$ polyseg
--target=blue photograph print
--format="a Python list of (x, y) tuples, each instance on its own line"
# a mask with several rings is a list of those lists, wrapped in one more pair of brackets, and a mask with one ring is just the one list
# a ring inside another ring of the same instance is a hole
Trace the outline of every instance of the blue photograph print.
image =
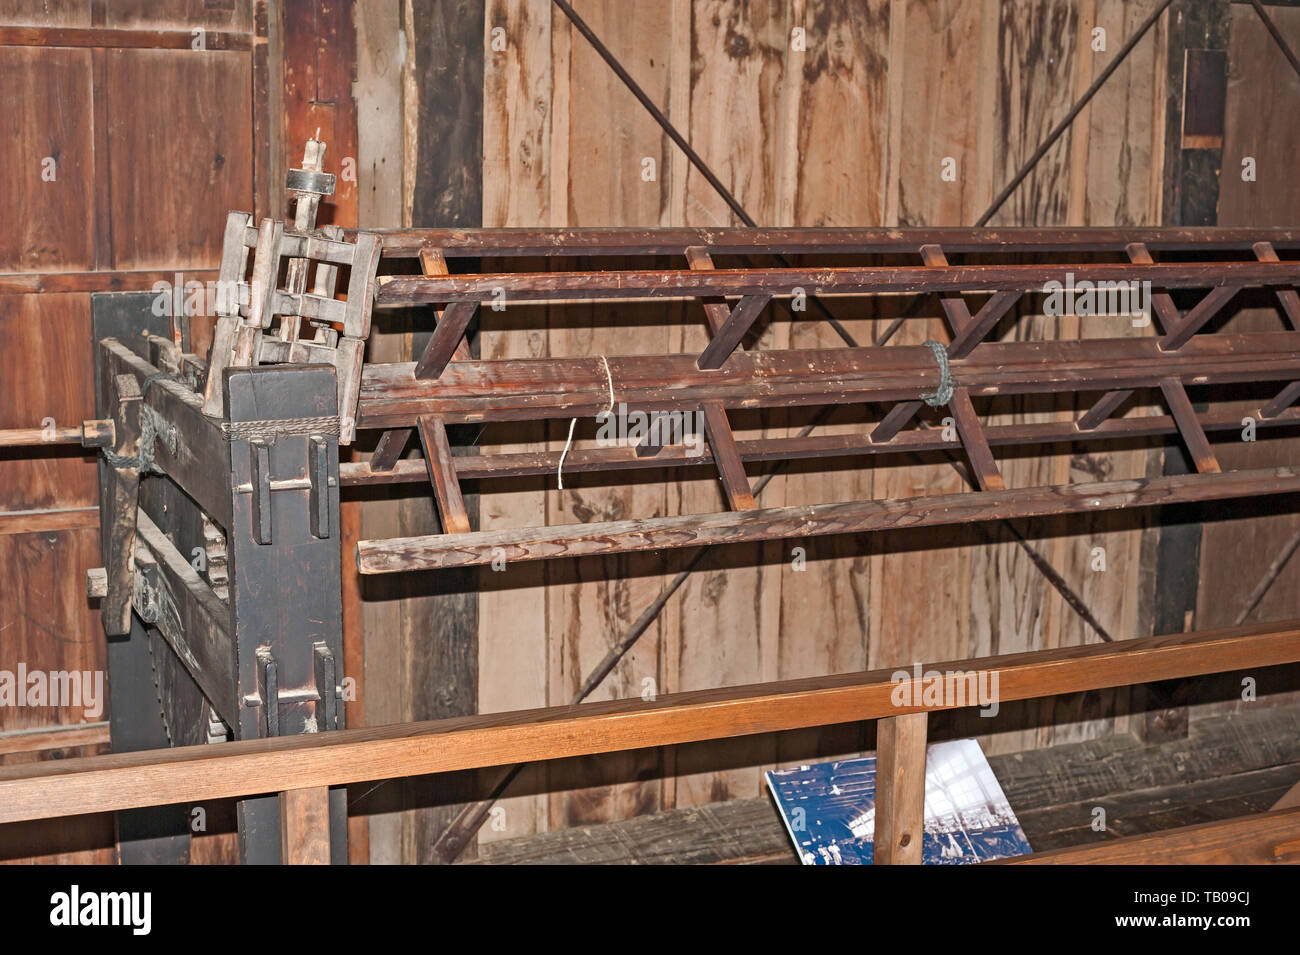
[[(923, 863), (929, 865), (968, 864), (1025, 854), (1032, 850), (977, 741), (970, 739), (932, 744), (928, 747), (924, 817)], [(869, 865), (873, 862), (876, 760), (875, 755), (767, 772), (768, 785), (803, 865)]]

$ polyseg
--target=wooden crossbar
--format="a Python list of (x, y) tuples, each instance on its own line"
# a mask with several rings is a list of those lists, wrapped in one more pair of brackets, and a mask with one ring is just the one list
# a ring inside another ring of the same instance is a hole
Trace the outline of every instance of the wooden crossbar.
[(929, 527), (986, 520), (1024, 518), (1285, 493), (1300, 492), (1300, 473), (1289, 466), (1228, 472), (937, 495), (898, 500), (850, 502), (580, 524), (359, 541), (356, 548), (357, 567), (363, 575), (487, 565), (498, 556), (514, 561), (577, 557), (908, 528)]
[(659, 746), (891, 717), (981, 704), (946, 693), (941, 702), (927, 704), (918, 685), (899, 696), (899, 687), (927, 673), (955, 673), (996, 685), (999, 703), (1300, 661), (1300, 620), (1008, 655), (666, 695), (648, 703), (640, 698), (405, 724), (0, 767), (0, 823), (225, 798)]

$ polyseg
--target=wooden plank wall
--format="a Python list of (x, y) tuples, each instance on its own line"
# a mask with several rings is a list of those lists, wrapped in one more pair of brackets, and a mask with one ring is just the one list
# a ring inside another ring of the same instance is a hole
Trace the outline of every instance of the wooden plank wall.
[[(1235, 5), (1230, 12), (1227, 93), (1219, 202), (1220, 225), (1277, 225), (1300, 220), (1300, 189), (1293, 176), (1300, 134), (1295, 125), (1293, 104), (1300, 98), (1300, 80), (1252, 7)], [(1262, 513), (1243, 502), (1206, 513), (1194, 627), (1211, 627), (1234, 621), (1283, 545), (1300, 531), (1300, 516), (1292, 505)], [(1215, 448), (1223, 468), (1246, 468), (1298, 460), (1300, 439), (1289, 438), (1265, 442), (1223, 441)], [(1254, 621), (1286, 619), (1300, 614), (1300, 561), (1292, 557), (1249, 620)], [(1244, 298), (1241, 310), (1230, 322), (1230, 331), (1275, 331), (1285, 327), (1275, 306), (1264, 297)], [(1191, 719), (1201, 719), (1254, 705), (1242, 700), (1241, 674), (1217, 681), (1216, 702), (1192, 707)], [(1257, 694), (1284, 693), (1294, 698), (1300, 683), (1295, 667), (1257, 673)], [(1300, 49), (1300, 8), (1269, 6), (1269, 15), (1293, 50)], [(1255, 180), (1242, 179), (1243, 159), (1255, 159)]]
[[(208, 49), (118, 49), (0, 45), (0, 98), (6, 105), (0, 147), (0, 174), (9, 185), (4, 202), (6, 227), (0, 242), (0, 380), (0, 428), (40, 426), (43, 418), (69, 425), (94, 415), (90, 294), (103, 289), (150, 289), (156, 280), (215, 278), (224, 215), (199, 215), (193, 203), (196, 188), (203, 192), (205, 209), (252, 208), (259, 169), (253, 124), (256, 34), (252, 3), (66, 1), (5, 3), (0, 26), (140, 29), (225, 34)], [(84, 596), (84, 570), (100, 564), (95, 459), (71, 448), (36, 452), (14, 449), (0, 458), (0, 669), (105, 671), (105, 646), (97, 612)], [(0, 860), (112, 861), (113, 820), (107, 817), (86, 817), (54, 827), (5, 827), (0, 834)], [(107, 719), (72, 707), (0, 707), (0, 732)], [(0, 756), (8, 761), (76, 755), (70, 750)]]
[[(577, 0), (576, 8), (761, 225), (969, 225), (1152, 8), (1155, 0), (900, 0), (776, 2), (692, 0), (630, 5), (604, 0)], [(937, 534), (825, 539), (731, 549), (710, 558), (592, 698), (617, 697), (1095, 641), (1007, 535), (947, 530)], [(734, 216), (548, 0), (489, 0), (485, 25), (484, 225), (735, 225)], [(483, 574), (480, 607), (480, 708), (485, 711), (568, 702), (581, 680), (681, 563), (677, 557), (538, 564)], [(1165, 26), (1160, 22), (997, 216), (994, 225), (1159, 224), (1164, 117)], [(813, 754), (854, 751), (866, 742), (855, 728), (551, 766), (522, 781), (481, 841), (760, 793), (760, 769)], [(613, 328), (599, 326), (591, 309), (551, 309), (545, 331), (535, 306), (485, 314), (484, 356), (651, 352), (706, 340), (698, 306), (658, 305), (623, 308)], [(690, 479), (615, 489), (585, 477), (486, 487), (481, 518), (485, 527), (715, 510), (725, 505), (713, 476), (693, 471)], [(1118, 637), (1139, 635), (1137, 559), (1142, 537), (1139, 524), (1100, 520), (1049, 527), (1038, 545)], [(957, 490), (952, 469), (938, 464), (900, 469), (794, 469), (768, 486), (761, 500), (775, 504)], [(1013, 484), (1146, 473), (1144, 451), (1004, 462)], [(1062, 713), (1028, 711), (1023, 725), (990, 741), (996, 750), (1112, 731), (1113, 718), (1091, 699)], [(810, 313), (793, 324), (783, 315), (766, 324), (756, 348), (834, 342), (833, 334)], [(870, 340), (903, 305), (835, 302), (831, 307), (860, 342)], [(1027, 318), (1023, 337), (1081, 334), (1077, 319)], [(804, 417), (735, 416), (737, 431), (798, 428)], [(501, 432), (496, 440), (562, 448), (566, 425), (547, 433)], [(897, 342), (917, 342), (944, 334), (936, 318), (909, 323)], [(1024, 418), (1075, 411), (1036, 404), (1009, 412)], [(865, 420), (846, 411), (831, 427), (861, 428)], [(1105, 52), (1090, 49), (1094, 26), (1107, 30)], [(1107, 570), (1090, 570), (1096, 547), (1106, 550)], [(956, 181), (940, 177), (945, 156), (956, 160)], [(1121, 335), (1113, 319), (1086, 334)], [(806, 51), (792, 48), (795, 27), (806, 31)], [(804, 548), (806, 563), (797, 570), (794, 546)]]
[[(23, 0), (0, 5), (0, 26), (164, 31), (138, 48), (120, 48), (94, 37), (82, 46), (56, 46), (38, 31), (0, 49), (0, 97), (6, 105), (0, 148), (0, 170), (7, 183), (4, 235), (0, 242), (0, 390), (9, 397), (0, 408), (0, 428), (39, 426), (45, 417), (65, 426), (94, 415), (90, 295), (97, 291), (150, 290), (157, 281), (215, 280), (226, 209), (250, 210), (261, 216), (287, 214), (284, 171), (317, 129), (330, 146), (325, 168), (336, 173), (358, 153), (352, 80), (356, 57), (351, 5), (317, 0)], [(84, 598), (84, 570), (99, 563), (96, 471), (93, 456), (67, 449), (0, 451), (0, 669), (105, 670), (104, 638), (96, 607)], [(0, 860), (65, 859), (112, 862), (113, 820), (89, 817), (58, 826), (6, 827), (0, 833)], [(194, 862), (234, 861), (233, 815), (225, 805), (206, 808), (209, 831), (192, 841)], [(0, 708), (0, 733), (42, 726), (78, 724), (87, 718), (80, 708)], [(360, 609), (355, 573), (344, 575), (345, 671), (361, 684)], [(334, 199), (322, 206), (320, 221), (356, 225), (357, 177), (340, 175)], [(191, 323), (193, 350), (206, 352), (212, 317), (195, 315)], [(343, 513), (345, 538), (357, 539), (359, 505), (347, 504)], [(1, 755), (6, 760), (63, 757), (69, 750)], [(367, 856), (364, 828), (353, 833), (354, 859)], [(348, 704), (348, 721), (362, 722), (361, 696)], [(54, 177), (43, 178), (47, 157), (54, 161)]]

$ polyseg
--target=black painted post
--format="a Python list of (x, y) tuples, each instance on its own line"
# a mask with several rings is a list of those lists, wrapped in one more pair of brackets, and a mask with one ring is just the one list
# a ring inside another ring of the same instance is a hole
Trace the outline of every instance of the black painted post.
[[(339, 529), (337, 393), (334, 368), (316, 365), (283, 365), (225, 370), (225, 420), (230, 431), (231, 525), (227, 530), (232, 625), (237, 649), (240, 711), (237, 739), (326, 731), (341, 727), (343, 710), (338, 694), (342, 656), (341, 557)], [(238, 810), (240, 857), (244, 863), (279, 863), (280, 857), (279, 801), (275, 795), (242, 800)], [(339, 865), (347, 862), (345, 789), (331, 789), (331, 861)]]

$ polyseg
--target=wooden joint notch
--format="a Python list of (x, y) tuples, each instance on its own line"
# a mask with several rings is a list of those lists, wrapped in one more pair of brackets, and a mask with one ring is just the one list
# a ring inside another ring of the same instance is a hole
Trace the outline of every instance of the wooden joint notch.
[(1221, 473), (1221, 469), (1183, 385), (1177, 378), (1167, 378), (1160, 381), (1161, 389), (1172, 416), (1199, 473)]
[(732, 510), (754, 510), (756, 505), (739, 450), (724, 407), (720, 402), (707, 402), (702, 407), (710, 447), (723, 487)]
[[(469, 323), (477, 308), (477, 303), (460, 302), (450, 304), (439, 312), (434, 332), (416, 364), (415, 377), (423, 379), (436, 379), (440, 376), (448, 363), (453, 360), (467, 360), (471, 358), (466, 333)], [(437, 249), (423, 249), (419, 256), (423, 273), (428, 276), (445, 276), (449, 274), (444, 253)]]
[(1182, 319), (1175, 330), (1165, 335), (1160, 341), (1159, 347), (1163, 351), (1173, 351), (1181, 347), (1206, 324), (1219, 313), (1229, 300), (1245, 286), (1238, 284), (1215, 286)]
[[(1172, 333), (1181, 325), (1182, 318), (1168, 291), (1161, 290), (1152, 293), (1152, 304), (1154, 313), (1162, 331), (1167, 334)], [(1131, 263), (1139, 265), (1153, 265), (1154, 261), (1146, 245), (1140, 242), (1133, 242), (1125, 245), (1125, 251)]]
[(467, 512), (465, 507), (443, 418), (431, 414), (418, 418), (418, 425), (430, 480), (434, 488), (444, 533), (449, 534), (468, 533), (471, 529)]
[[(947, 349), (949, 359), (960, 359), (970, 354), (1023, 295), (1022, 291), (999, 291), (992, 295), (969, 322), (965, 323), (961, 331), (957, 333)], [(905, 425), (912, 420), (923, 404), (919, 399), (897, 403), (871, 433), (872, 443), (886, 443), (894, 438)]]
[[(1283, 309), (1285, 315), (1293, 330), (1300, 330), (1300, 294), (1293, 288), (1289, 287), (1277, 288), (1275, 293)], [(1271, 242), (1265, 241), (1255, 242), (1252, 248), (1257, 260), (1261, 262), (1276, 263), (1281, 262)]]
[[(710, 296), (701, 299), (711, 332), (716, 336), (726, 323), (730, 310), (724, 298)], [(685, 256), (691, 269), (698, 271), (712, 271), (715, 267), (712, 257), (704, 247), (694, 246), (685, 248)]]
[(772, 296), (764, 294), (744, 295), (731, 311), (722, 325), (715, 333), (713, 339), (701, 354), (696, 363), (699, 369), (720, 369), (738, 346)]
[[(940, 302), (947, 318), (952, 333), (955, 339), (971, 322), (972, 316), (963, 297), (956, 293), (941, 293)], [(929, 267), (947, 267), (949, 262), (941, 247), (936, 244), (925, 244), (920, 247), (919, 251), (925, 265)]]

